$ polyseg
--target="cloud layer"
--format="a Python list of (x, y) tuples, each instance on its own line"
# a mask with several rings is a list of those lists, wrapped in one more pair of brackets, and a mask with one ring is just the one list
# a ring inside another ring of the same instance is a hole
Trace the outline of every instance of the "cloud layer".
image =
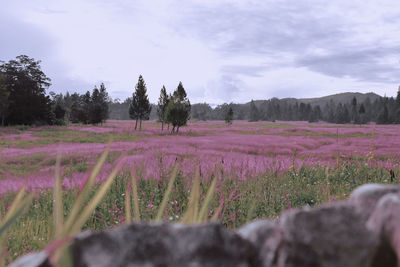
[(375, 92), (388, 95), (395, 95), (400, 80), (400, 6), (395, 0), (371, 1), (285, 1), (281, 0), (259, 1), (210, 1), (206, 0), (176, 1), (142, 1), (114, 0), (58, 1), (42, 0), (34, 4), (29, 2), (9, 3), (0, 13), (0, 33), (3, 37), (0, 46), (0, 59), (7, 60), (21, 54), (27, 54), (43, 61), (43, 68), (53, 81), (52, 90), (60, 92), (91, 90), (96, 83), (105, 82), (112, 96), (123, 99), (131, 94), (139, 74), (143, 74), (149, 88), (149, 97), (155, 103), (163, 83), (171, 92), (181, 80), (193, 102), (207, 102), (215, 104), (225, 102), (246, 102), (252, 99), (264, 99), (272, 97), (311, 97), (347, 91)]

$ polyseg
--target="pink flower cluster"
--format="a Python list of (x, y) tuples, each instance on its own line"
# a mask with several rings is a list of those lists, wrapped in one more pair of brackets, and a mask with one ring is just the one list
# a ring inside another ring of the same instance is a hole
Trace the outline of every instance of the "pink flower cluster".
[[(244, 180), (261, 175), (268, 171), (284, 171), (290, 168), (298, 168), (302, 165), (313, 166), (336, 166), (338, 159), (343, 164), (365, 164), (387, 168), (399, 168), (400, 150), (400, 126), (396, 125), (385, 126), (371, 125), (358, 126), (321, 123), (311, 124), (304, 122), (235, 122), (230, 126), (220, 122), (196, 122), (182, 128), (179, 134), (172, 135), (160, 130), (160, 125), (153, 121), (144, 123), (142, 131), (133, 133), (144, 137), (134, 142), (112, 142), (109, 151), (126, 153), (125, 169), (134, 170), (144, 179), (159, 179), (165, 177), (169, 168), (178, 162), (184, 175), (193, 175), (195, 168), (199, 166), (202, 177), (209, 178), (215, 171), (217, 164), (222, 168), (223, 175)], [(106, 148), (108, 144), (94, 143), (60, 143), (26, 149), (16, 148), (2, 148), (2, 159), (17, 159), (22, 156), (32, 155), (38, 153), (46, 153), (50, 156), (54, 156), (58, 153), (65, 155), (81, 154), (91, 165)], [(18, 177), (2, 177), (0, 181), (0, 193), (14, 191), (25, 183), (32, 189), (53, 187), (53, 170), (50, 168), (24, 178)], [(133, 121), (110, 121), (102, 126), (69, 127), (69, 129), (99, 133), (110, 132), (117, 134), (131, 134)], [(88, 173), (74, 173), (64, 179), (64, 186), (69, 189), (79, 184)], [(100, 179), (104, 179), (114, 165), (109, 163), (104, 166)]]

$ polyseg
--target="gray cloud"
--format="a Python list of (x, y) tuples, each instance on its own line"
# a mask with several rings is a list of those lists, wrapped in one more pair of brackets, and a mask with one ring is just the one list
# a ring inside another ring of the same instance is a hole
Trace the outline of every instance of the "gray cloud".
[[(316, 72), (323, 73), (327, 75), (339, 78), (349, 76), (364, 81), (381, 82), (385, 83), (390, 82), (397, 83), (400, 79), (400, 46), (396, 47), (378, 47), (370, 49), (364, 49), (356, 51), (340, 51), (334, 54), (323, 56), (312, 56), (302, 57), (297, 60), (297, 64), (308, 68)], [(381, 59), (389, 58), (387, 57), (393, 58), (393, 62), (397, 60), (397, 66), (394, 64), (390, 64)]]
[[(393, 43), (400, 41), (399, 37), (392, 31), (386, 30), (399, 25), (400, 8), (380, 12), (382, 16), (371, 22), (360, 13), (356, 10), (369, 4), (362, 2), (352, 6), (347, 5), (340, 7), (339, 1), (336, 5), (313, 1), (296, 1), (289, 4), (285, 1), (269, 1), (265, 4), (240, 6), (226, 3), (211, 7), (204, 5), (186, 5), (184, 14), (179, 21), (179, 25), (185, 25), (185, 28), (180, 27), (176, 30), (183, 34), (200, 38), (207, 42), (223, 56), (234, 57), (238, 54), (266, 58), (266, 64), (248, 67), (224, 66), (221, 70), (230, 74), (236, 73), (252, 76), (259, 76), (262, 70), (268, 69), (268, 60), (273, 59), (270, 63), (270, 67), (277, 68), (289, 65), (307, 68), (315, 72), (334, 77), (349, 77), (356, 80), (374, 82), (399, 82), (399, 65), (392, 62), (384, 62), (389, 58), (400, 59), (399, 46), (385, 45), (384, 42)], [(376, 3), (371, 9), (378, 11), (383, 7)], [(376, 32), (362, 32), (376, 27)], [(372, 23), (383, 23), (383, 25), (376, 25)]]
[(14, 58), (19, 55), (25, 54), (38, 59), (42, 59), (47, 57), (54, 51), (55, 45), (55, 40), (50, 35), (33, 25), (23, 22), (5, 14), (0, 14), (0, 34), (1, 38), (0, 47), (0, 59), (7, 60)]

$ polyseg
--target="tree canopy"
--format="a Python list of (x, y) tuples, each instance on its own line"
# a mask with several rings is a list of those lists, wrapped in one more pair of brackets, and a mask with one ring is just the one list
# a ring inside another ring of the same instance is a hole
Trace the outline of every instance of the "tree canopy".
[(50, 85), (50, 79), (42, 71), (40, 65), (40, 61), (36, 61), (26, 55), (16, 56), (16, 59), (0, 65), (0, 73), (2, 73), (1, 86), (1, 97), (7, 102), (1, 106), (4, 110), (7, 105), (7, 111), (3, 110), (2, 111), (2, 119), (5, 124), (26, 124), (24, 125), (52, 123), (51, 104), (49, 96), (46, 96), (46, 90)]
[(162, 123), (162, 130), (163, 130), (165, 119), (165, 113), (169, 100), (169, 98), (167, 94), (165, 86), (164, 86), (161, 88), (160, 95), (157, 107), (157, 113), (159, 121)]

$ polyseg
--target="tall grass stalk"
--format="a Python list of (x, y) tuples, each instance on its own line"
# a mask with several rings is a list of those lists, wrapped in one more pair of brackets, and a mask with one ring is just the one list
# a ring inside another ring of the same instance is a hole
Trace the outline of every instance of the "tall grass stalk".
[(165, 209), (174, 184), (177, 174), (179, 166), (179, 164), (176, 164), (173, 170), (169, 181), (168, 186), (165, 192), (165, 194), (162, 201), (157, 214), (155, 221), (157, 221), (161, 220)]
[[(131, 173), (131, 181), (133, 198), (134, 210), (135, 221), (138, 222), (140, 221), (140, 214), (139, 203), (138, 190), (137, 183), (134, 170)], [(174, 175), (176, 175), (175, 173)], [(129, 191), (128, 189), (127, 191)]]

